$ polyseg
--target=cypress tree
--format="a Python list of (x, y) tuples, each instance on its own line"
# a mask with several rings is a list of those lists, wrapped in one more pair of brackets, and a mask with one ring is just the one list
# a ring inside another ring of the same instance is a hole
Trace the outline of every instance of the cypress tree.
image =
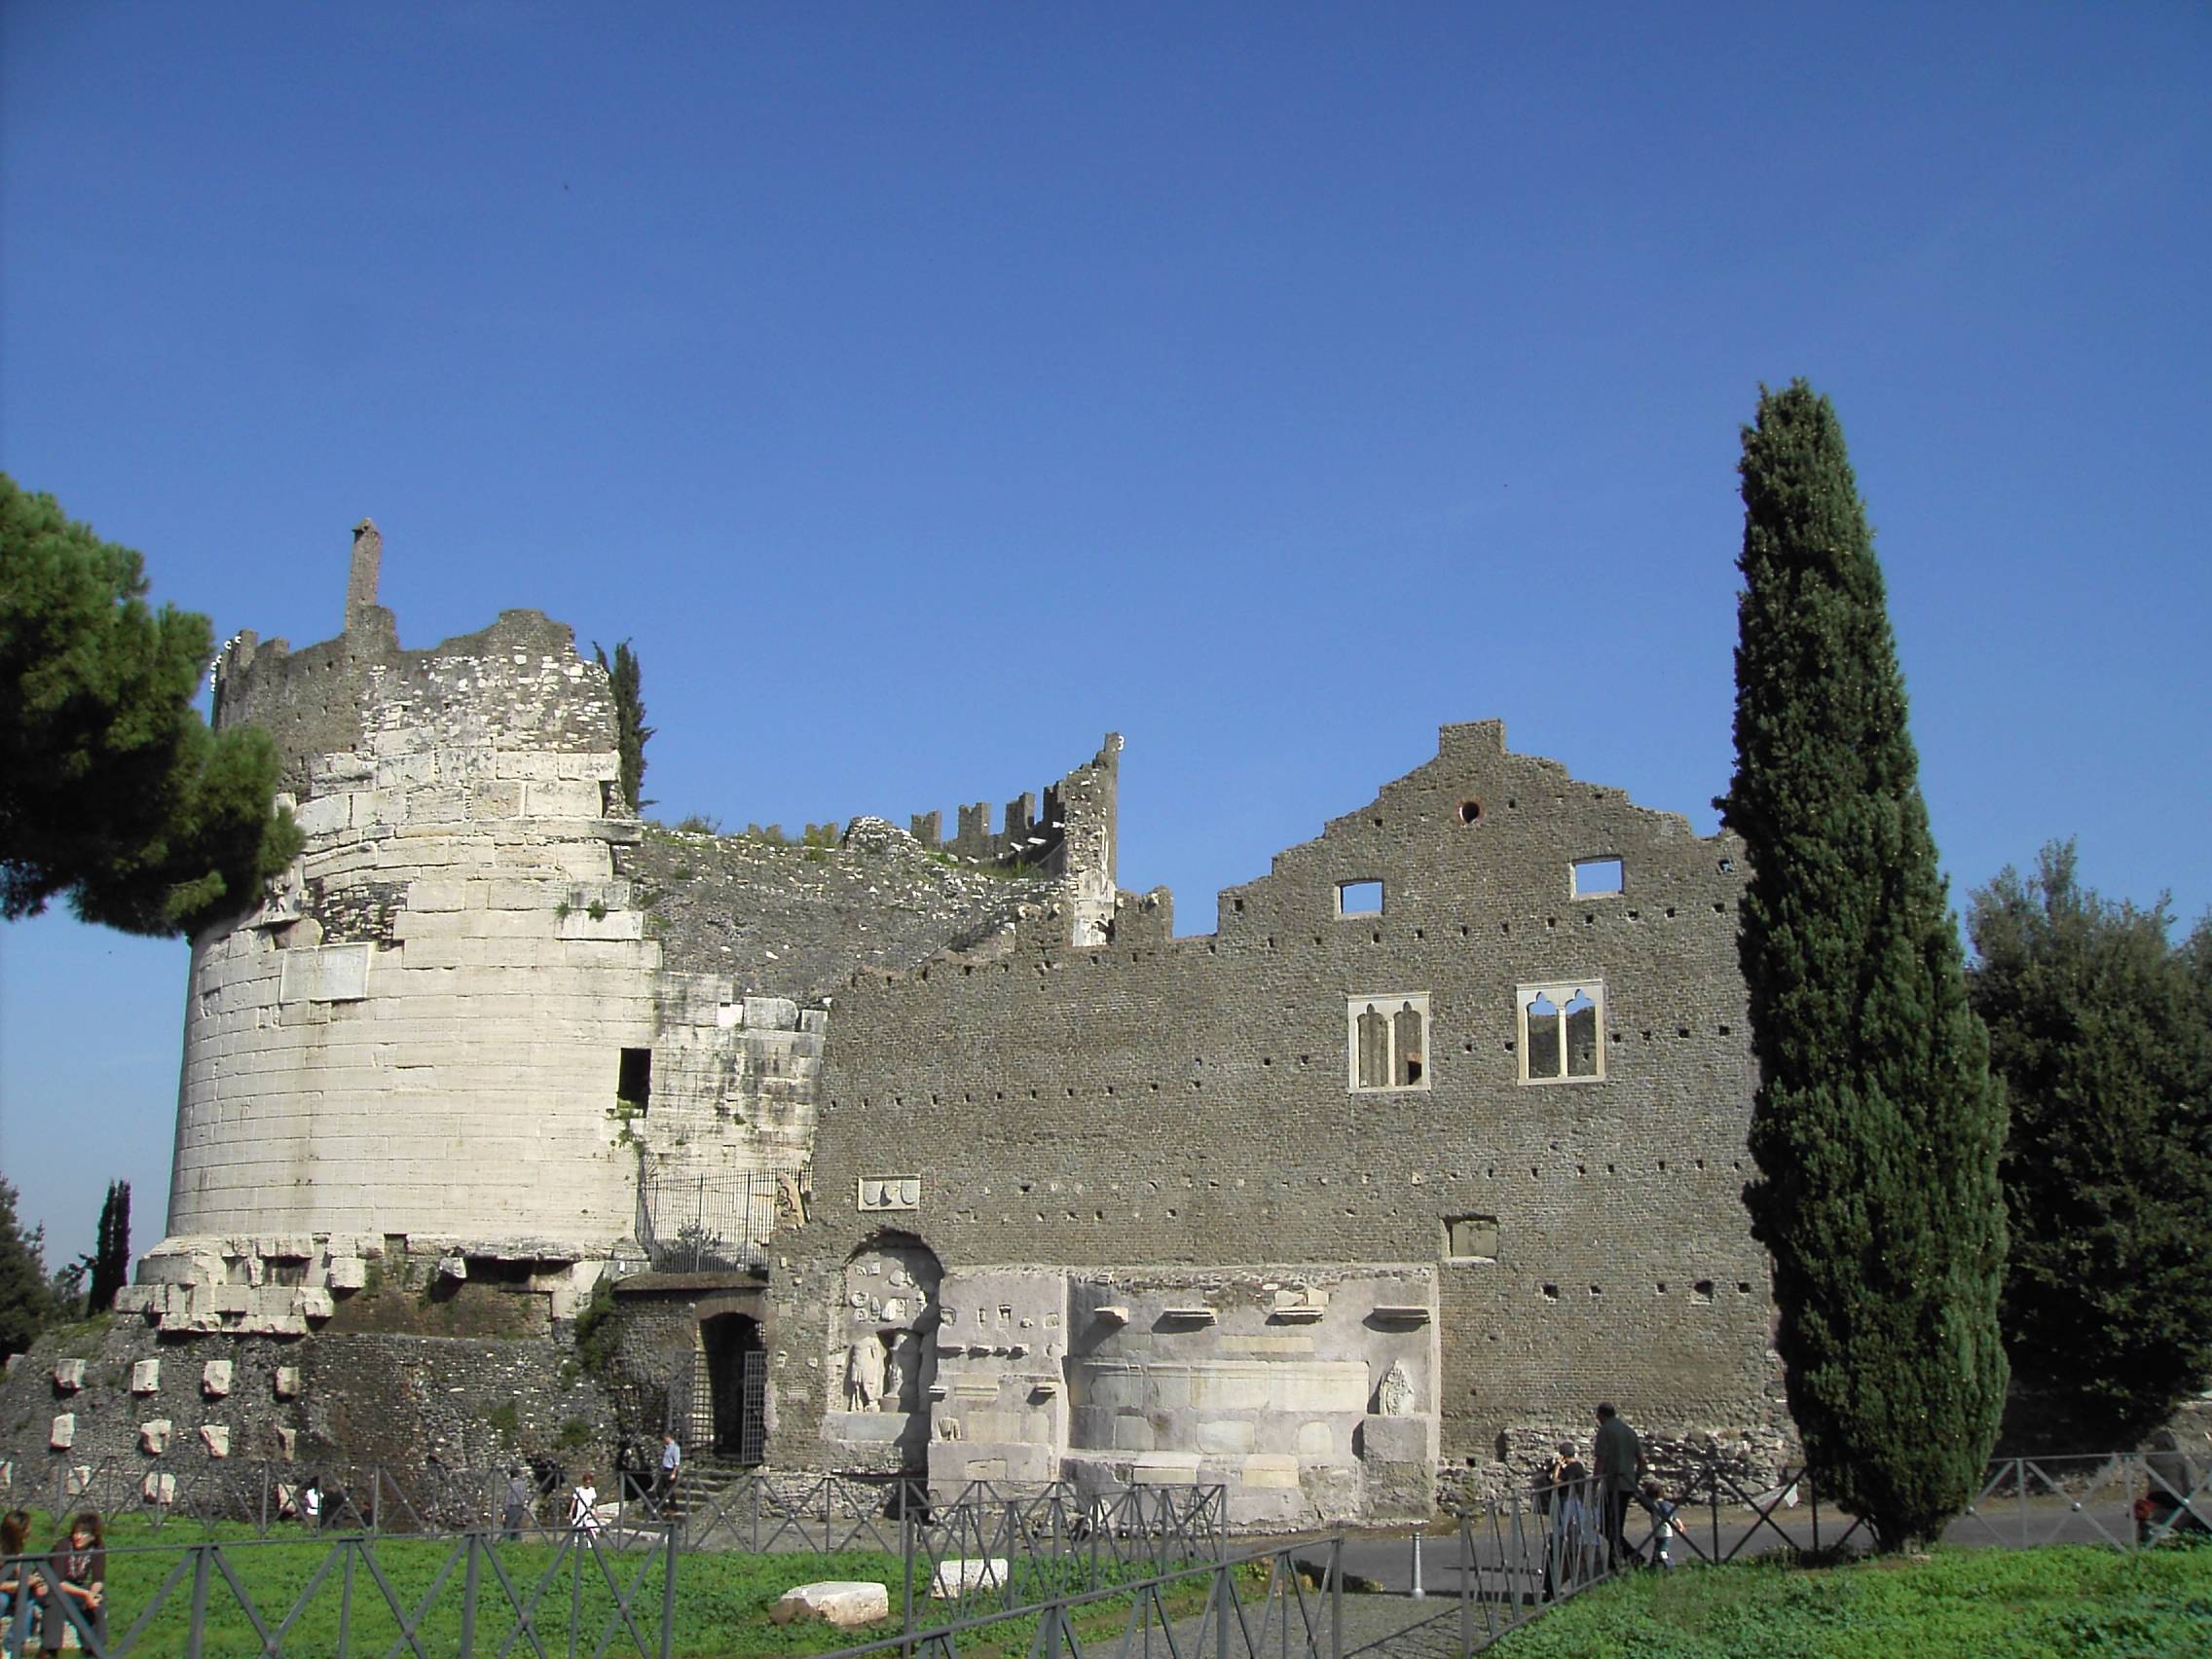
[(129, 1218), (130, 1187), (128, 1181), (110, 1181), (99, 1217), (95, 1247), (90, 1266), (87, 1313), (95, 1314), (112, 1310), (117, 1293), (128, 1284), (129, 1255)]
[(1972, 1498), (1998, 1428), (2008, 1379), (1997, 1315), (2007, 1243), (1998, 1163), (2007, 1126), (2003, 1093), (1989, 1072), (1986, 1035), (1967, 1001), (1961, 945), (1929, 829), (1882, 579), (1838, 422), (1829, 401), (1799, 380), (1779, 392), (1764, 388), (1740, 464), (1745, 511), (1735, 721), (1737, 771), (1721, 808), (1751, 857), (1739, 942), (1760, 1076), (1750, 1139), (1758, 1173), (1744, 1193), (1755, 1235), (1771, 1253), (1788, 1402), (1823, 1492), (1868, 1522), (1885, 1551), (1930, 1539)]
[(645, 746), (655, 730), (644, 723), (645, 709), (642, 699), (642, 676), (637, 656), (627, 640), (618, 643), (611, 658), (595, 642), (594, 650), (596, 660), (608, 674), (615, 705), (621, 790), (633, 812), (643, 809), (642, 781), (645, 770)]

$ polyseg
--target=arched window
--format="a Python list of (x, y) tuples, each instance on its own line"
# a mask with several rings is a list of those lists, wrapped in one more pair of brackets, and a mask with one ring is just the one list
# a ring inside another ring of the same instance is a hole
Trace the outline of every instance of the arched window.
[(1397, 993), (1347, 999), (1348, 1086), (1353, 1091), (1428, 1088), (1430, 1076), (1427, 1042), (1429, 1014), (1427, 993)]
[(1604, 1065), (1603, 981), (1594, 979), (1521, 986), (1517, 995), (1521, 1082), (1534, 1084), (1578, 1081), (1603, 1081)]
[(1412, 1087), (1421, 1080), (1424, 1068), (1424, 1015), (1408, 1001), (1402, 1003), (1392, 1021), (1393, 1064), (1390, 1079), (1395, 1087)]

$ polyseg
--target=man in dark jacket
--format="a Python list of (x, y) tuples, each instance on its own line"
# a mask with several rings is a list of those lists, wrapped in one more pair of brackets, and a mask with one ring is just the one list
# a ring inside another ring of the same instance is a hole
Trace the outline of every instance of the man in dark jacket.
[(1596, 1406), (1598, 1424), (1595, 1443), (1595, 1484), (1609, 1568), (1617, 1568), (1629, 1553), (1624, 1536), (1626, 1510), (1644, 1473), (1644, 1460), (1637, 1434), (1619, 1416), (1614, 1405), (1608, 1402)]

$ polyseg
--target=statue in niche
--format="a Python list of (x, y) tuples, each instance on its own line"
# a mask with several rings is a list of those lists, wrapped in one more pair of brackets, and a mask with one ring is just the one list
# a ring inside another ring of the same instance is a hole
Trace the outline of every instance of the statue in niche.
[(851, 1344), (847, 1350), (845, 1382), (846, 1410), (854, 1412), (871, 1412), (879, 1410), (883, 1392), (885, 1357), (882, 1342), (873, 1332), (863, 1335)]
[(1413, 1415), (1415, 1396), (1414, 1383), (1402, 1361), (1394, 1361), (1378, 1387), (1378, 1413), (1383, 1417), (1401, 1418)]
[(911, 1332), (902, 1331), (897, 1333), (883, 1333), (888, 1348), (882, 1409), (888, 1412), (904, 1412), (913, 1409), (910, 1398), (916, 1375), (914, 1336)]

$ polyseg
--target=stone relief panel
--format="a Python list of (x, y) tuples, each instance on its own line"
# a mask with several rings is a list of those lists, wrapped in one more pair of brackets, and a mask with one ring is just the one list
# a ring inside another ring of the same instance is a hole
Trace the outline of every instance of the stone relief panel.
[(858, 1250), (844, 1268), (841, 1306), (833, 1311), (830, 1351), (826, 1357), (836, 1385), (830, 1392), (831, 1410), (854, 1414), (903, 1414), (926, 1411), (934, 1367), (930, 1336), (938, 1322), (938, 1290), (941, 1273), (936, 1255), (920, 1242), (902, 1235), (886, 1235)]
[(862, 1211), (911, 1211), (919, 1209), (921, 1182), (919, 1175), (892, 1175), (888, 1176), (864, 1176), (857, 1178), (857, 1207)]

